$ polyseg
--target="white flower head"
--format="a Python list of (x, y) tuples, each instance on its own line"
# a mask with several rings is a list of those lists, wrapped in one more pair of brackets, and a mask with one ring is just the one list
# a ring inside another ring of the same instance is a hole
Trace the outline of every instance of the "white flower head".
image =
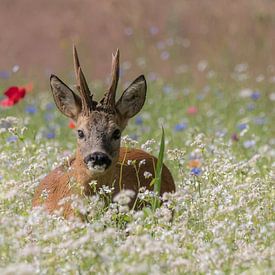
[(151, 173), (147, 171), (145, 171), (144, 174), (145, 179), (148, 179), (152, 177), (152, 173)]
[(132, 190), (123, 190), (121, 191), (117, 194), (116, 194), (114, 198), (114, 202), (116, 202), (120, 205), (128, 205), (133, 197), (135, 196), (135, 192)]

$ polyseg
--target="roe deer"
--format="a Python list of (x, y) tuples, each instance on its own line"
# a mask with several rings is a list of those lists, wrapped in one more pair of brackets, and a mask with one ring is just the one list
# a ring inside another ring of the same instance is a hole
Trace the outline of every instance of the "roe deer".
[[(55, 75), (51, 75), (50, 80), (51, 88), (55, 103), (60, 112), (75, 121), (77, 132), (77, 146), (76, 155), (72, 157), (68, 165), (62, 165), (52, 171), (42, 180), (35, 193), (33, 201), (33, 206), (44, 204), (47, 211), (51, 213), (61, 207), (59, 201), (64, 198), (68, 197), (74, 192), (70, 184), (73, 178), (83, 189), (82, 195), (88, 196), (93, 194), (94, 191), (89, 184), (93, 180), (97, 181), (96, 189), (104, 186), (114, 187), (114, 195), (118, 193), (121, 189), (129, 189), (134, 191), (136, 196), (140, 187), (144, 187), (150, 190), (154, 187), (150, 186), (151, 179), (145, 178), (144, 172), (150, 172), (154, 178), (157, 160), (155, 157), (139, 149), (132, 149), (120, 147), (121, 135), (126, 126), (129, 119), (134, 116), (140, 111), (144, 104), (146, 95), (146, 81), (143, 75), (137, 77), (124, 92), (118, 101), (115, 100), (117, 86), (119, 78), (119, 50), (112, 57), (112, 80), (109, 88), (100, 101), (96, 102), (90, 92), (79, 62), (78, 55), (75, 46), (73, 50), (75, 71), (77, 82), (77, 88), (79, 95), (75, 93)], [(167, 167), (163, 165), (161, 181), (161, 187), (160, 196), (165, 192), (175, 192), (175, 184), (170, 172)], [(73, 211), (69, 202), (66, 202), (63, 206), (63, 215), (67, 218), (74, 215)], [(145, 160), (145, 164), (141, 165), (137, 175), (134, 165), (127, 162), (129, 160), (136, 160), (137, 165), (139, 161)], [(47, 196), (43, 201), (42, 196), (45, 189)], [(133, 207), (134, 197), (130, 203)]]

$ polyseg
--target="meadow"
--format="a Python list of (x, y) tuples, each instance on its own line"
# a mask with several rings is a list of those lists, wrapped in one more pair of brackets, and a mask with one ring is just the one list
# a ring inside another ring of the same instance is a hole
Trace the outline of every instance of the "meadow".
[[(161, 78), (148, 77), (148, 95), (144, 110), (129, 123), (123, 141), (126, 145), (144, 149), (158, 156), (161, 136), (161, 126), (165, 131), (165, 162), (172, 171), (177, 185), (177, 193), (165, 195), (166, 201), (155, 211), (149, 206), (138, 212), (124, 207), (126, 193), (121, 194), (120, 198), (106, 206), (102, 200), (111, 193), (110, 188), (103, 188), (93, 197), (82, 200), (76, 199), (75, 208), (81, 211), (89, 210), (86, 224), (76, 220), (68, 221), (57, 215), (48, 215), (41, 209), (32, 209), (31, 204), (34, 191), (39, 182), (50, 170), (59, 165), (75, 152), (75, 134), (69, 121), (58, 112), (51, 97), (49, 89), (42, 92), (30, 91), (20, 102), (10, 107), (1, 107), (0, 134), (0, 274), (197, 274), (271, 274), (275, 271), (274, 260), (274, 168), (275, 164), (274, 111), (275, 92), (271, 77), (245, 80), (250, 71), (245, 64), (238, 65), (230, 74), (231, 82), (224, 82), (205, 64), (198, 64), (198, 68), (206, 79), (205, 85), (200, 89), (185, 81), (174, 83)], [(155, 195), (151, 192), (140, 190), (140, 200), (150, 201)], [(104, 83), (98, 82), (96, 86), (98, 93), (103, 93)]]

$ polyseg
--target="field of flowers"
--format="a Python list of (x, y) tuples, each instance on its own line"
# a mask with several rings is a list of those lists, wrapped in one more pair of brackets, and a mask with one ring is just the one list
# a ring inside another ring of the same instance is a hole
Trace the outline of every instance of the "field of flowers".
[[(31, 204), (35, 188), (46, 174), (73, 154), (75, 147), (75, 137), (73, 124), (61, 115), (55, 107), (49, 91), (39, 92), (33, 86), (8, 88), (5, 82), (0, 89), (7, 94), (1, 98), (0, 117), (0, 274), (202, 274), (206, 273), (217, 274), (239, 273), (246, 274), (275, 274), (275, 219), (274, 215), (275, 145), (274, 109), (275, 97), (274, 78), (261, 76), (254, 80), (246, 81), (246, 77), (249, 73), (246, 64), (240, 64), (230, 73), (231, 81), (225, 83), (204, 63), (199, 63), (198, 68), (208, 81), (200, 90), (187, 81), (181, 82), (157, 78), (152, 74), (148, 76), (148, 97), (143, 111), (131, 121), (125, 133), (124, 143), (150, 151), (154, 155), (158, 155), (162, 125), (165, 131), (165, 162), (172, 171), (177, 185), (177, 193), (165, 195), (166, 201), (155, 212), (149, 206), (141, 211), (128, 210), (123, 206), (127, 198), (127, 192), (120, 195), (117, 200), (106, 207), (101, 197), (109, 196), (110, 189), (104, 188), (95, 196), (84, 201), (76, 201), (75, 207), (81, 210), (89, 209), (88, 223), (69, 221), (57, 216), (49, 216), (40, 209), (32, 209)], [(146, 191), (139, 194), (141, 199), (150, 200), (155, 194)], [(97, 84), (98, 93), (103, 92), (103, 84)]]

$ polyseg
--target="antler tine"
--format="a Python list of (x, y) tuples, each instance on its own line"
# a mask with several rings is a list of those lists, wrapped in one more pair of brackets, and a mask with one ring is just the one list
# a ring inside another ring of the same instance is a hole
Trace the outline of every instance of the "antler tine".
[(119, 79), (119, 49), (117, 49), (116, 54), (112, 54), (112, 59), (111, 76), (112, 78), (110, 86), (108, 91), (106, 95), (106, 104), (114, 108), (115, 104), (116, 91)]
[(75, 74), (78, 84), (79, 84), (78, 76), (78, 72), (80, 65), (80, 64), (77, 51), (75, 45), (73, 45), (73, 52), (74, 66)]
[(93, 105), (92, 104), (92, 97), (90, 96), (90, 92), (85, 78), (83, 73), (81, 67), (79, 67), (78, 70), (79, 89), (79, 90), (82, 102), (82, 108), (85, 114), (88, 114)]
[(110, 89), (111, 92), (115, 92), (116, 90), (119, 78), (119, 50), (118, 48), (115, 55), (112, 54), (112, 73), (111, 71), (112, 76), (112, 80), (111, 84)]
[(92, 96), (89, 89), (87, 82), (80, 66), (80, 64), (77, 51), (75, 46), (74, 44), (73, 49), (74, 67), (77, 83), (77, 88), (80, 94), (82, 102), (82, 106), (84, 113), (88, 114), (93, 105), (92, 102)]

